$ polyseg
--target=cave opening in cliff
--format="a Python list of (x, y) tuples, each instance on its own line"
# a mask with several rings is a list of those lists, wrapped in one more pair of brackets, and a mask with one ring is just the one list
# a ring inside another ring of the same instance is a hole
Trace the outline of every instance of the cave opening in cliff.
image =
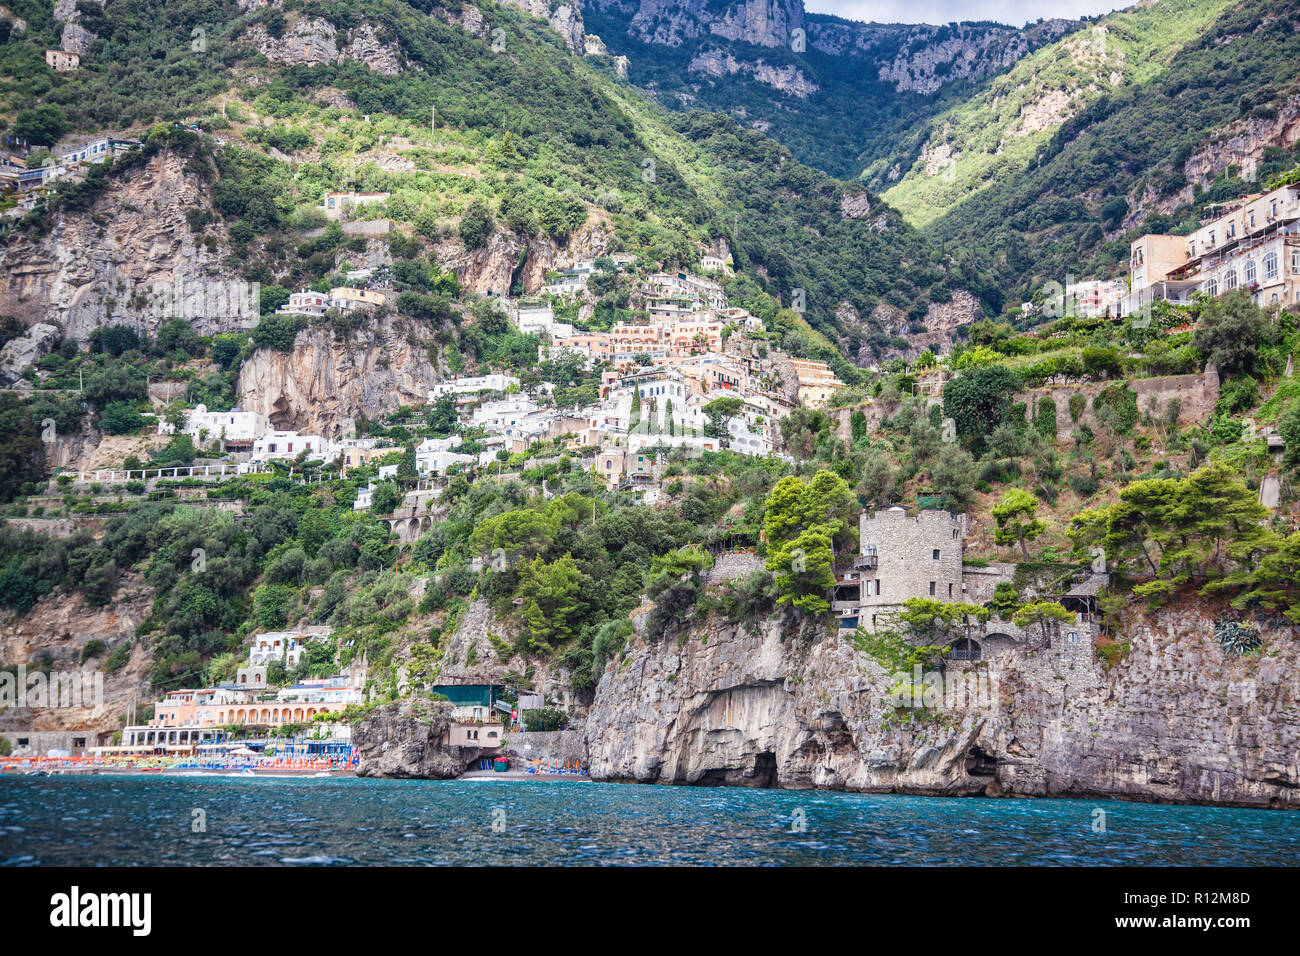
[(777, 764), (775, 756), (770, 750), (756, 754), (752, 776), (754, 786), (771, 787), (775, 785), (777, 773)]
[(996, 774), (997, 764), (997, 759), (978, 746), (973, 746), (966, 755), (965, 768), (968, 775), (979, 777), (991, 777)]

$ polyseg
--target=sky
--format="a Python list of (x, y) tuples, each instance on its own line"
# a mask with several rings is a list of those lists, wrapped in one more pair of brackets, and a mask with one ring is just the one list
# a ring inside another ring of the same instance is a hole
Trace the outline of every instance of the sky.
[(1087, 15), (1103, 14), (1129, 5), (1133, 0), (805, 0), (805, 8), (808, 12), (829, 14), (861, 21), (943, 24), (952, 21), (968, 21), (991, 20), (1016, 26), (1041, 18), (1071, 18)]

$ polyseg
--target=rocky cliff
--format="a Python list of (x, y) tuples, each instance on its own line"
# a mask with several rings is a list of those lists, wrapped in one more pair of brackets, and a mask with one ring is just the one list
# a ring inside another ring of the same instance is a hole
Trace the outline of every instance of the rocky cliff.
[(359, 754), (358, 775), (365, 777), (389, 777), (431, 779), (451, 779), (457, 777), (478, 760), (483, 752), (478, 749), (452, 746), (447, 743), (451, 721), (451, 705), (408, 701), (385, 705), (374, 710), (352, 727), (352, 740)]
[(272, 426), (333, 438), (349, 434), (358, 411), (373, 419), (400, 406), (426, 403), (430, 386), (442, 378), (427, 345), (430, 332), (412, 321), (387, 315), (376, 319), (355, 333), (339, 339), (329, 328), (319, 327), (300, 333), (290, 354), (263, 347), (241, 365), (238, 386), (241, 408), (266, 414)]
[(0, 314), (16, 315), (30, 323), (55, 322), (82, 344), (99, 324), (126, 324), (152, 335), (169, 318), (183, 316), (203, 335), (250, 328), (258, 313), (251, 285), (237, 281), (222, 264), (230, 252), (223, 236), (212, 226), (206, 234), (191, 230), (186, 213), (207, 210), (210, 187), (181, 154), (161, 150), (140, 167), (129, 169), (83, 211), (57, 213), (52, 228), (43, 234), (32, 231), (14, 237), (0, 249)]
[(848, 640), (801, 631), (780, 620), (766, 620), (750, 631), (718, 622), (690, 634), (682, 644), (635, 641), (601, 678), (585, 730), (591, 776), (596, 780), (787, 787), (943, 795), (1086, 796), (1268, 807), (1300, 807), (1300, 709), (1295, 628), (1265, 624), (1261, 654), (1230, 657), (1214, 642), (1209, 614), (1201, 608), (1130, 621), (1131, 652), (1108, 672), (1088, 646), (1061, 644), (1036, 652), (1008, 645), (979, 664), (950, 663), (947, 684), (903, 701), (928, 706), (896, 708), (899, 679)]
[[(153, 701), (149, 691), (150, 655), (147, 643), (135, 641), (135, 628), (147, 617), (155, 594), (136, 574), (127, 573), (113, 601), (102, 607), (90, 607), (82, 595), (57, 591), (42, 598), (30, 612), (20, 615), (13, 612), (0, 613), (0, 671), (14, 672), (20, 664), (27, 666), (29, 674), (38, 666), (53, 673), (80, 675), (81, 686), (88, 691), (108, 656), (124, 645), (130, 650), (126, 664), (112, 673), (103, 674), (103, 698), (83, 697), (84, 706), (0, 707), (0, 730), (45, 733), (80, 730), (91, 736), (120, 730), (132, 701), (143, 707)], [(83, 653), (92, 641), (98, 641), (101, 649), (87, 656)]]

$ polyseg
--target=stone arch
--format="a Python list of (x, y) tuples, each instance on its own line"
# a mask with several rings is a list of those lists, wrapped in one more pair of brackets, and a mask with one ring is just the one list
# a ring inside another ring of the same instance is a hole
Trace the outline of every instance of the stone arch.
[(979, 641), (962, 636), (952, 641), (947, 645), (951, 648), (948, 659), (954, 661), (979, 661), (982, 656), (982, 647)]

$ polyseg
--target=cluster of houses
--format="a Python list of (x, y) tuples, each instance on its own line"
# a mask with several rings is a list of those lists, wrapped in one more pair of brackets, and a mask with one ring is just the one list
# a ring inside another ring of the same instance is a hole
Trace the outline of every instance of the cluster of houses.
[(1140, 313), (1158, 300), (1177, 305), (1189, 305), (1195, 292), (1215, 297), (1238, 290), (1248, 291), (1257, 306), (1273, 308), (1300, 304), (1300, 183), (1214, 205), (1214, 214), (1190, 235), (1145, 234), (1132, 242), (1127, 278), (1070, 283), (1064, 289), (1068, 311), (1083, 317), (1111, 316), (1124, 317)]
[[(597, 401), (583, 407), (559, 408), (546, 402), (547, 384), (525, 395), (518, 377), (503, 373), (462, 376), (438, 383), (427, 393), (430, 404), (453, 397), (464, 434), (472, 438), (471, 446), (460, 436), (426, 439), (415, 448), (415, 468), (421, 477), (441, 477), (453, 469), (485, 467), (546, 442), (595, 460), (591, 468), (608, 485), (648, 486), (654, 482), (656, 463), (645, 449), (664, 446), (696, 453), (725, 449), (762, 457), (775, 453), (780, 422), (794, 407), (822, 405), (842, 384), (825, 362), (782, 357), (788, 387), (775, 388), (772, 360), (753, 349), (725, 347), (729, 332), (762, 332), (762, 322), (744, 310), (729, 307), (720, 285), (685, 273), (651, 275), (639, 290), (647, 304), (676, 301), (691, 306), (686, 315), (650, 308), (644, 325), (617, 324), (607, 333), (578, 332), (572, 324), (558, 321), (549, 302), (519, 301), (509, 311), (519, 331), (539, 335), (542, 360), (564, 352), (579, 353), (590, 366), (603, 368)], [(181, 428), (200, 447), (239, 455), (242, 469), (253, 470), (270, 461), (316, 460), (336, 464), (345, 473), (403, 449), (375, 438), (334, 438), (274, 428), (265, 414), (238, 409), (217, 412), (198, 405)], [(324, 311), (350, 295), (382, 297), (383, 293), (352, 288), (296, 293), (282, 313)], [(708, 406), (718, 398), (739, 399), (722, 416)], [(356, 508), (371, 507), (375, 483), (358, 495)], [(396, 464), (382, 467), (379, 481), (396, 472)], [(159, 433), (172, 433), (173, 425), (159, 421)]]
[[(361, 705), (367, 700), (365, 663), (350, 664), (333, 677), (304, 679), (287, 686), (271, 687), (268, 683), (268, 665), (275, 661), (290, 669), (298, 664), (309, 642), (326, 640), (332, 631), (327, 627), (308, 627), (290, 631), (259, 633), (252, 638), (247, 665), (239, 668), (233, 681), (213, 687), (173, 690), (155, 704), (153, 717), (144, 724), (130, 724), (124, 729), (121, 746), (97, 748), (102, 752), (159, 751), (183, 753), (225, 740), (235, 732), (248, 737), (282, 728), (319, 724), (332, 744), (350, 743), (350, 729), (346, 723), (317, 720), (322, 714), (338, 714), (350, 705)], [(447, 684), (431, 688), (453, 704), (448, 745), (494, 750), (503, 744), (506, 724), (516, 708), (500, 700), (504, 687), (491, 684)]]
[[(31, 152), (22, 144), (11, 143), (7, 137), (6, 146), (13, 147), (0, 153), (0, 194), (10, 194), (16, 197), (15, 203), (6, 211), (7, 215), (19, 215), (32, 209), (38, 200), (55, 181), (78, 174), (83, 164), (96, 164), (139, 147), (139, 141), (105, 137), (101, 137), (60, 153), (39, 164), (29, 163), (27, 157)], [(75, 58), (76, 54), (60, 54)]]
[[(384, 306), (392, 296), (391, 291), (351, 286), (333, 287), (326, 292), (304, 289), (291, 294), (287, 303), (276, 310), (277, 315), (322, 316), (331, 309), (346, 313), (361, 308), (376, 308)], [(349, 278), (358, 281), (368, 278), (368, 270), (359, 270), (349, 274)]]
[[(233, 681), (211, 687), (171, 690), (155, 705), (153, 717), (143, 724), (129, 724), (123, 731), (122, 748), (128, 750), (167, 748), (185, 750), (222, 739), (232, 727), (275, 729), (286, 726), (312, 724), (320, 714), (340, 713), (348, 706), (365, 703), (366, 668), (363, 662), (350, 665), (331, 678), (307, 678), (288, 686), (273, 688), (268, 684), (268, 666), (274, 662), (291, 669), (299, 664), (309, 642), (326, 640), (332, 632), (329, 627), (306, 627), (294, 631), (270, 632), (254, 635), (246, 665), (239, 668)], [(334, 730), (346, 734), (345, 725)]]

